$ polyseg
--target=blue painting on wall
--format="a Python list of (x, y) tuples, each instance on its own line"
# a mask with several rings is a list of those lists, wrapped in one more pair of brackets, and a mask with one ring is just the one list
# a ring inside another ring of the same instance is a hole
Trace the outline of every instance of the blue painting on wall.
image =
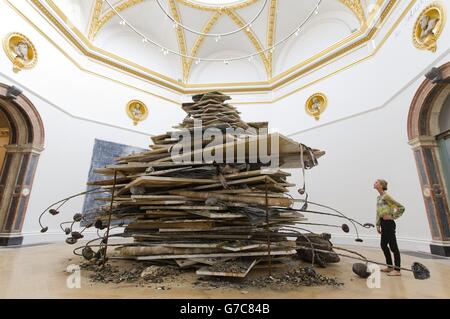
[[(113, 164), (115, 158), (131, 154), (132, 153), (138, 153), (144, 151), (144, 149), (127, 145), (107, 141), (95, 139), (90, 169), (89, 170), (88, 181), (105, 180), (112, 177), (94, 173), (95, 169), (100, 168), (104, 168), (105, 166)], [(97, 207), (98, 207), (104, 204), (105, 202), (95, 201), (95, 197), (103, 197), (103, 194), (95, 192), (86, 194), (83, 207), (83, 214), (88, 215), (84, 217), (88, 220), (91, 220), (92, 216), (88, 213)], [(87, 191), (95, 188), (98, 186), (88, 186)], [(108, 192), (104, 195), (109, 196)]]

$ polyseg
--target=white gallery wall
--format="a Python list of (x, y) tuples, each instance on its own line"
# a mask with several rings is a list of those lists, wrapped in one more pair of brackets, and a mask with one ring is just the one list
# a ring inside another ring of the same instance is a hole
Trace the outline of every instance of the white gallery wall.
[[(407, 139), (407, 116), (412, 98), (424, 78), (424, 73), (432, 67), (442, 65), (450, 60), (450, 23), (439, 40), (437, 53), (417, 50), (412, 44), (412, 28), (419, 11), (431, 1), (419, 1), (406, 13), (409, 1), (401, 0), (372, 44), (376, 49), (364, 47), (332, 64), (328, 65), (268, 94), (231, 94), (245, 121), (269, 121), (271, 128), (309, 146), (325, 150), (327, 154), (319, 160), (319, 166), (307, 172), (307, 188), (310, 200), (329, 205), (364, 223), (375, 221), (375, 204), (377, 193), (371, 188), (375, 179), (383, 178), (389, 181), (389, 192), (406, 206), (405, 216), (397, 223), (400, 249), (429, 251), (430, 233), (413, 154)], [(34, 22), (41, 31), (56, 42), (56, 46), (4, 1), (0, 1), (0, 35), (15, 31), (24, 33), (34, 42), (40, 55), (36, 69), (13, 74), (10, 61), (0, 52), (0, 82), (22, 86), (26, 96), (34, 103), (44, 122), (46, 147), (40, 158), (24, 227), (25, 243), (40, 241), (61, 240), (64, 236), (57, 236), (59, 219), (46, 217), (45, 222), (50, 229), (48, 234), (40, 235), (37, 217), (50, 203), (85, 189), (95, 138), (141, 147), (148, 145), (149, 135), (166, 132), (186, 116), (178, 104), (190, 98), (109, 68), (84, 58), (26, 3), (17, 3), (24, 15)], [(149, 105), (150, 114), (148, 119), (135, 128), (124, 112), (126, 102), (137, 97)], [(323, 92), (329, 99), (328, 108), (319, 122), (305, 114), (304, 105), (308, 97), (315, 92)], [(353, 237), (333, 228), (313, 228), (314, 230), (331, 232), (336, 242), (356, 244)], [(359, 230), (365, 242), (357, 245), (378, 245), (378, 237), (375, 230)], [(83, 199), (79, 198), (64, 209), (68, 216), (81, 210)], [(299, 185), (302, 181), (299, 170), (294, 170), (291, 180)], [(209, 72), (213, 83), (220, 80), (220, 72)], [(203, 65), (196, 77), (207, 77), (207, 71)], [(331, 220), (308, 215), (312, 222)], [(80, 70), (61, 49), (83, 66)], [(364, 55), (372, 55), (356, 64), (354, 58), (360, 59)], [(404, 18), (396, 24), (399, 16), (405, 12)], [(294, 187), (292, 194), (299, 197)]]

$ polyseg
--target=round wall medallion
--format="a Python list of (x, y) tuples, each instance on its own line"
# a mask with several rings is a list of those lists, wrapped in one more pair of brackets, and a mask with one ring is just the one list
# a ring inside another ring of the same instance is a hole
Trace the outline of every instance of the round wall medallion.
[(36, 65), (38, 57), (36, 49), (33, 43), (24, 35), (20, 33), (10, 33), (3, 39), (3, 47), (6, 54), (10, 60), (13, 64), (13, 71), (16, 73), (24, 69), (31, 69)]
[(126, 107), (126, 111), (128, 115), (133, 121), (134, 125), (136, 125), (140, 122), (144, 121), (148, 116), (148, 109), (146, 105), (142, 102), (138, 100), (133, 100), (129, 102), (128, 103)]
[(320, 120), (320, 115), (326, 110), (327, 104), (327, 98), (324, 94), (320, 93), (317, 93), (308, 98), (308, 99), (305, 106), (305, 110), (308, 115), (313, 116), (316, 120)]
[(426, 7), (421, 13), (418, 18), (415, 24), (413, 32), (413, 42), (415, 46), (419, 49), (433, 51), (431, 52), (436, 52), (437, 48), (437, 42), (444, 28), (445, 24), (445, 12), (442, 3), (434, 2)]

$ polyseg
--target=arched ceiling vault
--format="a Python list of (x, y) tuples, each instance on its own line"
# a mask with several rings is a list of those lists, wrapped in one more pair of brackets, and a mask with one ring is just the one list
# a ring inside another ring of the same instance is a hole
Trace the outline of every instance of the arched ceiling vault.
[[(221, 17), (228, 17), (239, 28), (245, 26), (248, 22), (244, 20), (237, 11), (248, 7), (260, 1), (256, 0), (249, 0), (223, 7), (203, 5), (189, 0), (166, 0), (172, 16), (176, 21), (182, 23), (183, 19), (181, 11), (178, 7), (181, 5), (206, 12), (210, 12), (210, 16), (203, 28), (202, 33), (209, 33)], [(264, 45), (252, 27), (246, 28), (243, 32), (254, 48), (255, 52), (263, 51), (263, 49), (272, 47), (276, 40), (276, 31), (277, 7), (280, 0), (268, 0), (267, 28)], [(93, 42), (97, 35), (111, 20), (115, 16), (115, 12), (102, 0), (93, 0), (92, 13), (88, 28), (88, 38)], [(186, 41), (185, 30), (181, 27), (176, 27), (175, 29), (179, 52), (184, 55), (189, 55), (193, 57), (197, 57), (198, 53), (205, 41), (205, 35), (197, 35), (193, 45), (189, 53)], [(333, 0), (339, 2), (346, 6), (357, 18), (362, 26), (366, 20), (365, 11), (360, 0)], [(259, 56), (264, 66), (267, 75), (267, 79), (271, 79), (273, 75), (273, 54), (270, 50), (265, 52), (261, 52)], [(131, 8), (145, 1), (146, 0), (120, 0), (114, 4), (115, 10), (121, 12)], [(193, 59), (185, 58), (180, 58), (182, 67), (182, 78), (184, 83), (187, 83), (192, 67)]]

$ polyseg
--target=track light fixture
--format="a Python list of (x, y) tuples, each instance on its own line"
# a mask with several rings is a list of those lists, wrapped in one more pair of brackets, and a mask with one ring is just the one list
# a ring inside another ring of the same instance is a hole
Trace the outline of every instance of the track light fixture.
[[(278, 46), (289, 40), (292, 36), (297, 35), (302, 27), (317, 13), (322, 2), (322, 0), (318, 0), (314, 8), (296, 28), (286, 36), (275, 43), (270, 48), (266, 48), (254, 53), (242, 56), (226, 58), (227, 59), (219, 58), (201, 58), (202, 61), (211, 62), (222, 62), (225, 60), (229, 62), (246, 59), (268, 53), (270, 50), (274, 50)], [(160, 48), (164, 55), (168, 55), (170, 53), (180, 57), (192, 60), (198, 59), (197, 57), (181, 53), (171, 49), (169, 49), (145, 35), (123, 17), (109, 0), (104, 0), (115, 14), (121, 19), (120, 24), (128, 27), (142, 39), (147, 39), (146, 43), (149, 43)], [(218, 34), (200, 33), (188, 28), (174, 19), (166, 13), (166, 16), (173, 21), (175, 27), (179, 26), (189, 31), (206, 36), (214, 37), (216, 42), (220, 41), (222, 36), (236, 33), (242, 30), (246, 30), (250, 31), (250, 27), (253, 21), (246, 24), (239, 29), (228, 33)], [(158, 0), (157, 1), (161, 8), (165, 11), (165, 10)]]

